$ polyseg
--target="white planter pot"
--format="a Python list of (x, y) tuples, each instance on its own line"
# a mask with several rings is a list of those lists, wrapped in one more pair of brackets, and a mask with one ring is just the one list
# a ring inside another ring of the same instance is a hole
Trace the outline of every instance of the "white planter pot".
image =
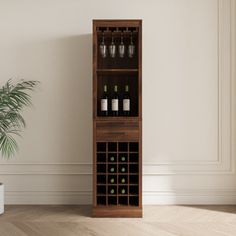
[(0, 184), (0, 214), (3, 214), (4, 212), (4, 186), (1, 182)]

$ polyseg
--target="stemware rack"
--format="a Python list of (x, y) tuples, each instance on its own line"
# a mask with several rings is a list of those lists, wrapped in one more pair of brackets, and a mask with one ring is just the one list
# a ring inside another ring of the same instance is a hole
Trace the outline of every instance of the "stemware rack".
[[(93, 23), (93, 202), (92, 217), (142, 217), (142, 20), (94, 20)], [(108, 85), (108, 89), (116, 85), (123, 88), (127, 83), (130, 87), (131, 107), (130, 116), (122, 117), (103, 117), (99, 112), (99, 102), (104, 84)], [(121, 41), (122, 35), (125, 47), (128, 47), (131, 39), (135, 47), (135, 54), (130, 58), (126, 50), (124, 57), (120, 58), (118, 54), (114, 57), (108, 55), (104, 57), (100, 54), (99, 47), (102, 41), (107, 45), (111, 44), (113, 38), (116, 47)]]

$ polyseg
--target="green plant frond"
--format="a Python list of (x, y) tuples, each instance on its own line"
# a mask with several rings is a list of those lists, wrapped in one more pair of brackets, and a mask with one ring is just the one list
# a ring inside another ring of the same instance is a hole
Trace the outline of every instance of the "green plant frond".
[(40, 82), (36, 81), (25, 81), (23, 80), (19, 82), (13, 87), (12, 86), (12, 91), (17, 91), (24, 90), (22, 91), (27, 90), (31, 90), (31, 91), (35, 89), (36, 85)]
[(17, 112), (13, 111), (11, 111), (7, 113), (5, 117), (6, 120), (9, 120), (13, 127), (16, 127), (20, 129), (20, 128), (24, 128), (26, 125), (25, 121), (21, 114)]
[(9, 120), (5, 119), (1, 119), (0, 126), (1, 133), (2, 132), (9, 130), (11, 126), (11, 122)]
[(25, 121), (21, 114), (20, 114), (23, 108), (31, 105), (31, 96), (27, 92), (33, 91), (36, 86), (39, 82), (37, 81), (23, 81), (25, 80), (20, 81), (15, 84), (10, 80), (8, 80), (5, 85), (0, 88), (0, 151), (3, 157), (9, 158), (14, 155), (18, 148), (16, 141), (15, 142), (14, 136), (20, 136), (22, 129), (26, 126)]
[(8, 159), (14, 155), (18, 150), (18, 146), (15, 139), (10, 135), (5, 133), (3, 134), (1, 134), (0, 139), (0, 150), (2, 154), (2, 156), (8, 158)]

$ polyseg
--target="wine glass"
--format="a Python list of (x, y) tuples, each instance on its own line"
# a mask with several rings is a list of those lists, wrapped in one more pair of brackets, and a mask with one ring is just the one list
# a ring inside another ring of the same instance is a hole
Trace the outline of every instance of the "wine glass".
[(99, 44), (100, 53), (102, 58), (106, 58), (107, 54), (107, 46), (105, 45), (104, 34), (103, 32), (102, 34), (102, 41), (100, 45)]
[(110, 56), (111, 58), (115, 58), (116, 54), (116, 46), (114, 42), (113, 33), (112, 34), (112, 40), (110, 45), (109, 46), (109, 50)]
[(125, 46), (123, 40), (123, 33), (121, 33), (121, 41), (119, 47), (118, 46), (119, 51), (119, 55), (122, 59), (124, 57), (125, 53)]
[(133, 44), (133, 40), (132, 33), (131, 31), (130, 40), (130, 44), (128, 46), (128, 56), (129, 58), (133, 58), (133, 57), (135, 53), (135, 45)]

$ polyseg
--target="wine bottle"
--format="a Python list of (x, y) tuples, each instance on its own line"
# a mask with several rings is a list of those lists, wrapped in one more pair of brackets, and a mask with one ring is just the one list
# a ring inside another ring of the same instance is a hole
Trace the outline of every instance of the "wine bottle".
[(122, 162), (125, 162), (126, 159), (125, 156), (122, 156), (121, 159)]
[(116, 84), (114, 87), (114, 93), (112, 99), (112, 115), (114, 116), (118, 116), (119, 114), (119, 100), (118, 91), (118, 87)]
[(108, 98), (107, 89), (107, 85), (104, 85), (103, 94), (101, 98), (101, 115), (104, 116), (108, 116)]
[(111, 156), (110, 159), (111, 162), (114, 162), (115, 161), (115, 157), (113, 156)]
[(115, 179), (113, 178), (111, 178), (110, 181), (110, 183), (113, 183), (111, 184), (115, 183)]
[(122, 177), (121, 182), (123, 184), (126, 182), (124, 177), (123, 179)]
[(115, 193), (115, 189), (113, 188), (111, 188), (110, 191), (111, 194), (114, 194)]
[(129, 87), (127, 84), (125, 87), (125, 92), (123, 98), (123, 115), (125, 116), (129, 116), (130, 114), (130, 98), (129, 91)]
[(121, 190), (121, 194), (125, 194), (126, 192), (125, 188), (122, 188)]
[(123, 173), (126, 171), (125, 167), (122, 167), (121, 170), (122, 174)]
[(113, 167), (111, 167), (110, 170), (111, 173), (114, 173), (115, 172), (115, 168)]

